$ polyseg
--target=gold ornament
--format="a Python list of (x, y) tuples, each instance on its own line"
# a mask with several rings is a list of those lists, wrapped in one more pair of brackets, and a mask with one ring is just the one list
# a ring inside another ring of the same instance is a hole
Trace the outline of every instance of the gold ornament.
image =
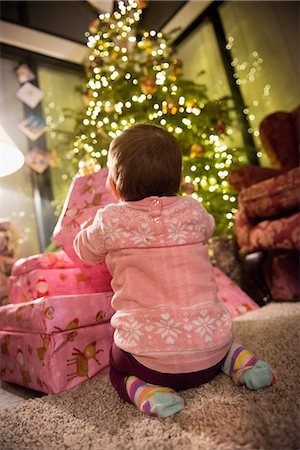
[(186, 104), (187, 107), (194, 108), (196, 106), (196, 102), (195, 99), (191, 99), (187, 101)]
[(193, 144), (191, 147), (190, 156), (191, 158), (198, 157), (202, 156), (205, 152), (205, 151), (204, 147), (200, 144)]
[(137, 4), (138, 8), (142, 9), (146, 9), (148, 6), (149, 5), (149, 1), (147, 0), (137, 0)]
[(173, 115), (175, 115), (176, 114), (178, 109), (176, 104), (172, 102), (168, 102), (167, 105), (167, 113)]
[(92, 34), (96, 34), (99, 28), (100, 22), (100, 21), (98, 18), (96, 19), (90, 23), (89, 28), (89, 30)]
[(153, 49), (153, 44), (151, 40), (152, 39), (144, 39), (140, 42), (142, 42), (142, 47), (147, 51), (145, 52), (152, 53)]
[(169, 77), (168, 75), (169, 80), (174, 81), (178, 78), (177, 77), (181, 75), (182, 73), (183, 68), (183, 64), (181, 60), (176, 58), (175, 57), (172, 61), (172, 65), (170, 68)]
[(152, 77), (148, 77), (144, 79), (141, 85), (141, 89), (144, 94), (152, 94), (157, 91), (157, 87), (155, 79)]
[(182, 72), (183, 64), (182, 60), (178, 58), (174, 58), (172, 61), (173, 67), (179, 72), (177, 73), (181, 73)]
[(188, 182), (183, 184), (183, 188), (184, 192), (188, 195), (190, 195), (195, 192), (195, 187), (193, 183), (192, 182)]

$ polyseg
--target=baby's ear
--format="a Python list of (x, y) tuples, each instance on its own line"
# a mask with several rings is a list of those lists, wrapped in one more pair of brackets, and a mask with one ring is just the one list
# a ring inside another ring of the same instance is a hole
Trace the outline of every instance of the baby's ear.
[(111, 191), (116, 200), (119, 201), (121, 200), (121, 197), (114, 183), (111, 179), (108, 179), (108, 187)]

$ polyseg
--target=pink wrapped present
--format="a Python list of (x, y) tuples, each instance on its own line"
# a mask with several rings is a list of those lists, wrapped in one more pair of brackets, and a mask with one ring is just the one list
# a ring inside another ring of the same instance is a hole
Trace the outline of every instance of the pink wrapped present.
[[(9, 278), (9, 303), (19, 303), (33, 300), (40, 297), (56, 295), (75, 294), (94, 293), (98, 291), (93, 284), (90, 276), (83, 273), (81, 269), (76, 267), (73, 261), (62, 251), (56, 253), (40, 254), (18, 260), (14, 265), (12, 269), (12, 274)], [(101, 291), (106, 291), (111, 289), (110, 283), (111, 277), (104, 265), (100, 265), (98, 274)]]
[(0, 315), (1, 379), (47, 393), (57, 393), (73, 387), (97, 374), (108, 366), (113, 330), (109, 321), (113, 313), (110, 303), (112, 292), (108, 291), (103, 293), (61, 296), (44, 298), (16, 305), (7, 305), (0, 308)]
[(229, 311), (232, 318), (242, 315), (249, 311), (254, 310), (260, 307), (235, 283), (221, 271), (218, 267), (214, 267), (214, 273), (216, 281), (218, 288), (218, 298), (222, 301)]
[(110, 192), (106, 189), (107, 169), (105, 168), (96, 173), (87, 175), (83, 177), (74, 178), (67, 197), (64, 207), (54, 231), (53, 235), (53, 239), (65, 252), (82, 272), (91, 278), (91, 281), (97, 292), (103, 290), (103, 278), (105, 271), (107, 274), (105, 282), (111, 278), (104, 263), (93, 265), (83, 262), (77, 256), (73, 248), (73, 241), (75, 236), (80, 230), (80, 225), (95, 215), (98, 209), (105, 207), (108, 203), (115, 203), (116, 201)]
[[(9, 277), (9, 299), (10, 303), (20, 303), (37, 299), (41, 297), (57, 295), (95, 293), (96, 291), (94, 287), (91, 283), (90, 277), (82, 273), (82, 271), (78, 268), (72, 268), (68, 269), (38, 269), (22, 275)], [(105, 289), (109, 289), (108, 283)]]
[(14, 276), (25, 274), (33, 270), (40, 269), (61, 269), (72, 268), (76, 267), (73, 261), (62, 251), (60, 251), (53, 253), (38, 254), (25, 258), (21, 258), (17, 260), (13, 266), (11, 274)]

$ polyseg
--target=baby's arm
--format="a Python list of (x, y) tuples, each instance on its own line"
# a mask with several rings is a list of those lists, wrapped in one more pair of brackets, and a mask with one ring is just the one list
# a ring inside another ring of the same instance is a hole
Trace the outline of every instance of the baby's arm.
[(198, 208), (200, 209), (200, 216), (199, 218), (201, 223), (203, 227), (203, 233), (206, 241), (212, 236), (215, 230), (215, 220), (213, 216), (209, 213), (206, 210), (202, 205), (198, 204)]
[(104, 245), (103, 239), (103, 235), (101, 225), (101, 212), (99, 210), (91, 224), (90, 218), (86, 223), (83, 224), (83, 228), (75, 237), (73, 244), (74, 249), (78, 257), (83, 260), (93, 264), (104, 261), (107, 252)]

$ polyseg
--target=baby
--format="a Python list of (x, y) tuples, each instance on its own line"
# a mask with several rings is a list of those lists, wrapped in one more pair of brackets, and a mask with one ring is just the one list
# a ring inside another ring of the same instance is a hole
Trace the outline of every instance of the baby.
[(82, 260), (94, 263), (105, 261), (112, 276), (112, 306), (115, 312), (110, 322), (115, 329), (110, 358), (110, 377), (112, 384), (121, 398), (136, 405), (144, 413), (162, 418), (173, 415), (184, 408), (184, 401), (176, 392), (206, 383), (221, 371), (230, 376), (237, 385), (245, 385), (250, 389), (257, 389), (274, 384), (273, 372), (267, 363), (258, 359), (242, 346), (233, 342), (231, 317), (217, 295), (217, 288), (208, 254), (207, 241), (214, 231), (214, 219), (199, 202), (190, 197), (178, 195), (182, 177), (182, 162), (180, 149), (174, 136), (159, 127), (146, 124), (137, 124), (126, 130), (111, 142), (108, 157), (109, 172), (107, 183), (118, 202), (99, 210), (92, 222), (78, 233), (74, 241), (75, 251)]

